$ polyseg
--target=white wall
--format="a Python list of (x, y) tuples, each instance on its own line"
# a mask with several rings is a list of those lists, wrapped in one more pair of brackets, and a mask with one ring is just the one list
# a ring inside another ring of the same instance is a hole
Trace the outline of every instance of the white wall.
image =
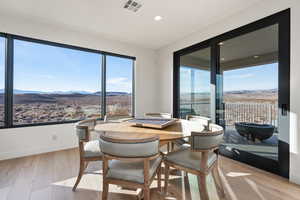
[(290, 134), (283, 135), (283, 140), (290, 143), (291, 152), (290, 155), (290, 180), (296, 183), (300, 184), (300, 175), (299, 171), (300, 167), (300, 156), (299, 151), (300, 137), (298, 137), (300, 130), (299, 124), (300, 106), (299, 100), (300, 96), (299, 90), (300, 80), (299, 76), (300, 72), (300, 59), (299, 55), (300, 51), (300, 25), (299, 21), (300, 17), (300, 1), (296, 0), (265, 0), (260, 3), (241, 12), (233, 16), (227, 18), (217, 24), (211, 25), (200, 31), (188, 36), (177, 42), (159, 50), (158, 55), (158, 65), (160, 69), (160, 111), (165, 112), (172, 112), (172, 92), (173, 56), (173, 52), (196, 43), (198, 43), (234, 29), (288, 8), (291, 8), (291, 86), (291, 111)]
[[(123, 43), (103, 38), (100, 36), (65, 29), (64, 27), (55, 27), (51, 25), (35, 22), (21, 18), (16, 18), (12, 16), (0, 16), (0, 32), (9, 33), (66, 44), (112, 52), (136, 57), (135, 92), (135, 107), (136, 115), (141, 116), (146, 112), (152, 112), (156, 110), (157, 97), (156, 92), (157, 83), (156, 55), (155, 51), (138, 47)], [(28, 155), (58, 150), (75, 147), (77, 142), (72, 124), (65, 124), (61, 125), (54, 125), (34, 127), (7, 129), (1, 129), (0, 132), (1, 137), (0, 142), (0, 160)], [(53, 139), (53, 135), (57, 136), (56, 140)]]

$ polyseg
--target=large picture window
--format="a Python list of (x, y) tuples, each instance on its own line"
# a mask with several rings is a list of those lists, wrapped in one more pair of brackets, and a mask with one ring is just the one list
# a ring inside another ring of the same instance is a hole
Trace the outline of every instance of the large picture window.
[(4, 103), (5, 95), (4, 97), (5, 91), (5, 71), (5, 38), (1, 37), (0, 38), (0, 127), (3, 127), (4, 125)]
[(106, 112), (108, 116), (132, 116), (132, 95), (133, 89), (132, 85), (133, 79), (133, 61), (130, 59), (122, 58), (111, 56), (106, 56), (106, 64), (107, 68), (106, 73)]
[[(96, 116), (104, 119), (104, 115), (111, 116), (133, 116), (133, 71), (135, 58), (101, 51), (82, 48), (26, 38), (7, 34), (7, 37), (0, 38), (0, 84), (0, 127), (15, 127), (73, 122)], [(8, 65), (9, 73), (5, 73), (5, 59), (11, 61)], [(5, 54), (5, 40), (7, 39), (10, 45)], [(5, 101), (4, 91), (8, 91), (7, 97), (7, 101)], [(5, 80), (8, 80), (8, 86), (5, 85)]]
[(101, 113), (101, 55), (100, 54), (58, 47), (18, 40), (14, 40), (14, 47), (14, 124), (25, 124), (79, 120), (89, 117), (93, 114), (97, 114)]

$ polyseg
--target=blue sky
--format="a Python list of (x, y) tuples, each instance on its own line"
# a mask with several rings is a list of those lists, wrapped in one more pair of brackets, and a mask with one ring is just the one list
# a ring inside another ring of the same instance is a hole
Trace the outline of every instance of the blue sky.
[[(270, 89), (274, 89), (278, 88), (278, 66), (277, 62), (272, 64), (269, 64), (252, 67), (248, 67), (240, 69), (230, 70), (224, 72), (223, 77), (223, 83), (224, 91), (250, 90)], [(195, 93), (202, 92), (210, 92), (210, 72), (208, 71), (196, 69), (195, 72), (195, 78), (196, 82), (195, 87)], [(191, 91), (190, 85), (191, 77), (191, 68), (182, 66), (181, 69), (181, 78), (180, 76), (181, 92), (186, 93)]]
[[(39, 44), (15, 40), (15, 49), (14, 62), (15, 66), (14, 73), (14, 89), (41, 91), (49, 92), (58, 91), (84, 91), (95, 92), (101, 90), (101, 59), (99, 54), (91, 53)], [(278, 65), (275, 63), (265, 65), (234, 70), (224, 72), (223, 80), (224, 86), (224, 91), (246, 90), (269, 89), (273, 89), (278, 88)], [(131, 92), (132, 85), (132, 60), (117, 57), (107, 56), (107, 91), (112, 91)], [(195, 88), (195, 92), (208, 92), (210, 88), (209, 84), (210, 80), (210, 72), (196, 69), (195, 75), (195, 79), (198, 80)], [(189, 68), (181, 67), (181, 92), (190, 92), (190, 72)], [(0, 37), (0, 72), (2, 75), (0, 81), (0, 89), (4, 87), (4, 39)]]
[[(56, 91), (84, 91), (95, 92), (101, 90), (101, 55), (94, 53), (89, 53), (81, 51), (62, 48), (16, 40), (15, 39), (14, 44), (15, 55), (14, 56), (14, 89), (51, 92)], [(128, 59), (115, 57), (111, 56), (107, 56), (107, 91), (131, 92), (132, 74), (132, 60)], [(4, 41), (0, 40), (0, 46), (3, 46)], [(2, 89), (4, 84), (1, 80), (0, 87)], [(3, 55), (0, 55), (0, 60), (3, 60)], [(0, 66), (0, 70), (3, 70), (4, 66)]]
[(274, 64), (270, 64), (240, 69), (225, 71), (223, 77), (224, 91), (247, 90), (271, 89), (277, 89), (278, 87), (278, 64), (276, 63), (272, 63)]

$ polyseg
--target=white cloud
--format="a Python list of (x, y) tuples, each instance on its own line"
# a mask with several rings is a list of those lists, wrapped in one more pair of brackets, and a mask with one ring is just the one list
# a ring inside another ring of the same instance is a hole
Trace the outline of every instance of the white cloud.
[(130, 93), (132, 88), (132, 81), (127, 78), (123, 77), (119, 77), (117, 78), (112, 78), (107, 80), (107, 91), (123, 92), (127, 92)]

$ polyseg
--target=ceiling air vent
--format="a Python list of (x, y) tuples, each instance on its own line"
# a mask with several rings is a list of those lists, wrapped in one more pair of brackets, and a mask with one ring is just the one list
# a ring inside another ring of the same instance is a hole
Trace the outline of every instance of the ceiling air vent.
[(141, 3), (138, 2), (134, 0), (129, 0), (125, 3), (124, 8), (130, 10), (134, 12), (137, 12), (141, 7), (142, 6)]

